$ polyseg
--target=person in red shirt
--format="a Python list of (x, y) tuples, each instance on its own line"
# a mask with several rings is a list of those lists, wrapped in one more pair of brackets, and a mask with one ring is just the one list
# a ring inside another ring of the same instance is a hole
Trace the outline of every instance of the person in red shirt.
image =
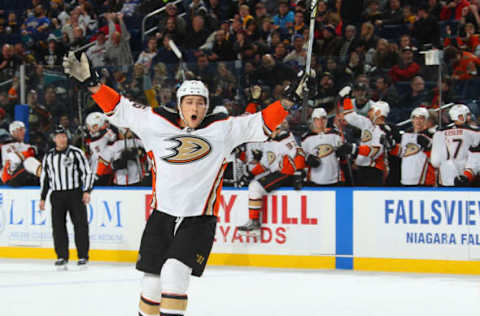
[(413, 61), (413, 53), (412, 48), (408, 46), (404, 48), (403, 47), (401, 57), (401, 61), (400, 65), (394, 65), (388, 74), (391, 76), (393, 82), (404, 81), (408, 81), (412, 79), (420, 71), (420, 67), (417, 63)]
[(451, 64), (453, 69), (452, 79), (457, 80), (468, 80), (477, 74), (477, 66), (480, 66), (480, 59), (471, 53), (459, 50), (454, 47), (447, 47), (444, 52), (444, 57), (447, 64)]

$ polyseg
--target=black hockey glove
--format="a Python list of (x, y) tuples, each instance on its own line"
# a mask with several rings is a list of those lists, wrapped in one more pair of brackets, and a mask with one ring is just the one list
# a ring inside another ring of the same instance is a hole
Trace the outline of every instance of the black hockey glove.
[(454, 185), (460, 187), (467, 187), (469, 186), (469, 182), (468, 178), (464, 175), (458, 175), (454, 180)]
[(316, 168), (320, 166), (321, 164), (321, 159), (315, 155), (307, 154), (306, 158), (305, 162), (306, 160), (307, 165), (309, 165), (311, 167)]
[(127, 162), (129, 162), (125, 159), (122, 158), (115, 160), (112, 162), (112, 166), (114, 170), (126, 169), (127, 167)]
[(254, 176), (250, 173), (242, 175), (242, 177), (237, 181), (235, 186), (239, 188), (246, 186), (248, 186), (250, 182), (253, 178)]
[(347, 155), (351, 155), (356, 156), (356, 155), (358, 152), (358, 147), (356, 144), (348, 143), (344, 143), (344, 144), (337, 148), (335, 152), (337, 157), (346, 157)]
[(293, 176), (293, 186), (295, 190), (301, 190), (303, 187), (303, 172), (301, 171), (296, 171)]
[(127, 160), (131, 160), (135, 161), (137, 158), (137, 151), (134, 149), (130, 149), (128, 150), (124, 150), (121, 155), (122, 159)]
[(255, 149), (256, 150), (252, 150), (252, 153), (253, 159), (257, 161), (258, 163), (262, 159), (263, 153), (261, 150)]
[(421, 134), (418, 134), (417, 137), (417, 142), (424, 150), (428, 150), (431, 149), (431, 139), (425, 135)]
[(92, 67), (89, 61), (85, 52), (81, 53), (80, 58), (78, 58), (74, 52), (70, 51), (67, 56), (64, 56), (63, 61), (64, 72), (74, 78), (78, 82), (82, 85), (86, 87), (92, 87), (98, 85), (100, 82), (100, 78), (98, 74)]
[(469, 149), (470, 152), (475, 153), (479, 153), (480, 151), (480, 144), (476, 146), (471, 146)]
[(302, 70), (297, 75), (296, 79), (285, 88), (282, 94), (283, 97), (289, 100), (295, 104), (289, 110), (295, 110), (301, 107), (303, 99), (306, 97), (308, 97), (309, 91), (314, 89), (314, 78), (315, 76), (313, 72), (310, 76), (306, 75)]

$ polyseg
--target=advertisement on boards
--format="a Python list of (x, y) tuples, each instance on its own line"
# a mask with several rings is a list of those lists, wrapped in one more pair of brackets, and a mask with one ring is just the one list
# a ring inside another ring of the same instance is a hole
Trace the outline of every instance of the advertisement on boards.
[(354, 238), (354, 257), (367, 257), (452, 260), (463, 260), (480, 259), (480, 197), (477, 192), (457, 191), (411, 191), (355, 191), (353, 198)]
[(264, 210), (262, 220), (262, 226), (260, 234), (244, 233), (239, 232), (237, 227), (246, 223), (248, 219), (248, 190), (223, 190), (220, 202), (219, 219), (213, 253), (243, 253), (299, 255), (331, 255), (335, 253), (335, 191), (277, 191), (272, 193), (264, 198)]
[[(91, 202), (87, 207), (87, 216), (89, 223), (91, 249), (111, 249), (134, 250), (138, 249), (141, 235), (145, 222), (143, 205), (140, 197), (145, 194), (140, 191), (114, 190), (93, 190)], [(51, 214), (50, 205), (47, 201), (47, 208), (44, 212), (39, 209), (39, 191), (24, 189), (16, 190), (12, 189), (0, 190), (0, 246), (17, 246), (49, 248), (53, 247), (51, 223)], [(67, 228), (69, 232), (70, 247), (73, 247), (73, 227), (67, 215)]]

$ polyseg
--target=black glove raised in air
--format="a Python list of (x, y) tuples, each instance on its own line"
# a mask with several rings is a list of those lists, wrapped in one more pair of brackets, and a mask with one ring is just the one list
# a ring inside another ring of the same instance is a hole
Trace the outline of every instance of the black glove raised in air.
[(311, 154), (307, 154), (306, 159), (306, 164), (310, 166), (311, 167), (316, 168), (320, 166), (321, 164), (321, 160), (320, 158), (316, 156)]

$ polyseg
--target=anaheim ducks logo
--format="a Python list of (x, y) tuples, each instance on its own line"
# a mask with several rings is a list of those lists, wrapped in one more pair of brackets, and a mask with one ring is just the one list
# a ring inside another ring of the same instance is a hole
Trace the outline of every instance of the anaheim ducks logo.
[(167, 139), (177, 143), (177, 144), (169, 149), (173, 151), (173, 154), (161, 158), (167, 162), (175, 164), (181, 164), (193, 162), (203, 158), (208, 155), (211, 151), (211, 146), (208, 141), (202, 138), (195, 136), (186, 135), (184, 136), (177, 136)]
[(332, 145), (328, 144), (323, 144), (316, 147), (315, 148), (317, 155), (318, 158), (322, 158), (327, 156), (333, 153), (334, 152), (334, 148)]
[(414, 155), (420, 152), (421, 148), (418, 144), (414, 143), (407, 143), (405, 150), (404, 157), (406, 157)]
[(274, 152), (270, 151), (268, 151), (267, 154), (267, 159), (268, 165), (272, 165), (275, 161), (276, 160), (276, 156)]
[(368, 130), (363, 130), (361, 138), (362, 143), (363, 142), (367, 142), (371, 141), (373, 137), (371, 132)]

